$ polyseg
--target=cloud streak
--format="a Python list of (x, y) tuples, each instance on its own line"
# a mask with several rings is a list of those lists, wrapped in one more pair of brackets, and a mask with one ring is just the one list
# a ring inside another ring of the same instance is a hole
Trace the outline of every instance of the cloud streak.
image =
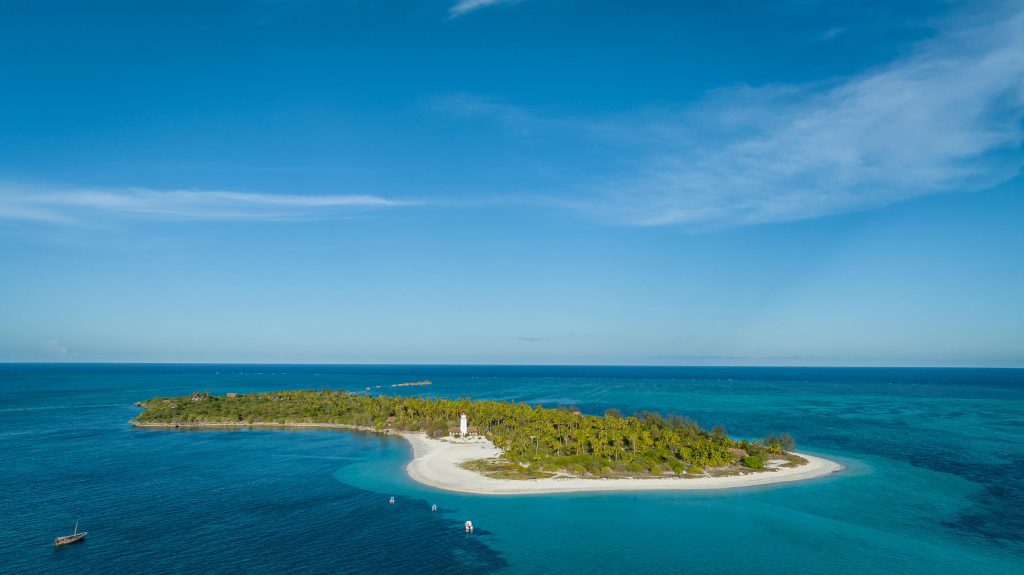
[(553, 122), (541, 118), (531, 113), (523, 107), (510, 104), (494, 99), (475, 94), (464, 92), (444, 94), (430, 100), (427, 104), (428, 108), (454, 118), (477, 120), (486, 120), (504, 127), (515, 134), (523, 136), (528, 135), (538, 129), (550, 126)]
[(665, 114), (633, 137), (647, 140), (639, 170), (588, 187), (597, 197), (578, 206), (628, 224), (653, 226), (675, 224), (702, 227), (719, 227), (803, 219), (882, 206), (927, 194), (984, 189), (1015, 176), (1022, 166), (1022, 122), (1024, 111), (1024, 10), (1018, 9), (944, 33), (896, 61), (855, 76), (823, 84), (731, 89), (712, 94), (698, 107)]
[(68, 348), (55, 339), (51, 339), (46, 341), (43, 347), (46, 352), (51, 355), (57, 357), (66, 357), (70, 354)]
[(503, 4), (509, 4), (516, 3), (520, 0), (460, 0), (448, 9), (449, 18), (456, 18), (477, 10), (488, 7)]
[(157, 190), (142, 188), (114, 189), (92, 189), (84, 188), (62, 189), (28, 186), (0, 182), (0, 220), (63, 224), (91, 221), (95, 218), (204, 220), (276, 220), (326, 218), (359, 209), (399, 207), (412, 203), (368, 195), (307, 195), (250, 193), (230, 191), (174, 190)]
[(509, 337), (508, 339), (516, 340), (517, 341), (527, 343), (536, 343), (549, 341), (549, 338), (536, 336), (520, 336), (516, 337)]

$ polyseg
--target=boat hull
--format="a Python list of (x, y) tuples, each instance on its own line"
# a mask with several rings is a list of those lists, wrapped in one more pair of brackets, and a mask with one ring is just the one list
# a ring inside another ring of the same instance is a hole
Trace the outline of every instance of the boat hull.
[(70, 544), (81, 542), (86, 537), (87, 533), (81, 533), (76, 535), (68, 536), (64, 536), (56, 538), (54, 542), (55, 547), (59, 547)]

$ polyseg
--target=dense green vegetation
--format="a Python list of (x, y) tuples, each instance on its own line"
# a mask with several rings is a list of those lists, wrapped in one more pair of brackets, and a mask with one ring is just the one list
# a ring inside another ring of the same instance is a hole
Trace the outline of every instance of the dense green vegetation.
[(222, 397), (197, 393), (190, 396), (152, 399), (138, 404), (146, 408), (135, 421), (142, 423), (193, 425), (215, 423), (238, 424), (261, 424), (329, 423), (401, 431), (423, 431), (434, 437), (447, 435), (449, 427), (457, 425), (459, 411), (467, 411), (471, 425), (505, 451), (506, 462), (492, 462), (490, 471), (512, 473), (516, 468), (501, 468), (508, 462), (528, 469), (530, 474), (556, 471), (589, 476), (623, 476), (696, 474), (741, 465), (753, 469), (762, 469), (769, 458), (785, 458), (797, 464), (800, 458), (784, 453), (795, 446), (789, 435), (771, 436), (759, 442), (733, 441), (719, 425), (708, 432), (690, 419), (673, 414), (666, 416), (651, 411), (625, 417), (616, 410), (609, 410), (602, 416), (586, 415), (569, 408), (554, 409), (509, 402), (435, 399), (403, 396), (374, 396), (326, 390), (318, 391), (285, 391)]

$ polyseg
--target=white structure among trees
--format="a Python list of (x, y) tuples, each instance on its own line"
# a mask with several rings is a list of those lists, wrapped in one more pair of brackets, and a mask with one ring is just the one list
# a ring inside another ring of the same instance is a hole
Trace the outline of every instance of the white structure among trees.
[(451, 427), (449, 430), (449, 435), (462, 437), (478, 435), (478, 430), (474, 427), (468, 426), (468, 417), (465, 411), (461, 411), (459, 427)]

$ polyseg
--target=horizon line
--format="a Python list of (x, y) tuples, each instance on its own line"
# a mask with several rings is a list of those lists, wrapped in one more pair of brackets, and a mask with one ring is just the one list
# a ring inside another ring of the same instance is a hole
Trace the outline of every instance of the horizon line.
[(706, 364), (622, 364), (544, 363), (531, 364), (523, 363), (400, 363), (291, 362), (287, 363), (232, 362), (147, 361), (12, 361), (0, 360), (0, 365), (62, 365), (66, 366), (85, 365), (158, 366), (215, 366), (219, 365), (238, 366), (335, 366), (366, 367), (557, 367), (640, 368), (742, 368), (765, 369), (771, 368), (784, 369), (931, 369), (1024, 370), (1024, 366), (946, 365), (839, 365), (787, 364), (786, 365)]

